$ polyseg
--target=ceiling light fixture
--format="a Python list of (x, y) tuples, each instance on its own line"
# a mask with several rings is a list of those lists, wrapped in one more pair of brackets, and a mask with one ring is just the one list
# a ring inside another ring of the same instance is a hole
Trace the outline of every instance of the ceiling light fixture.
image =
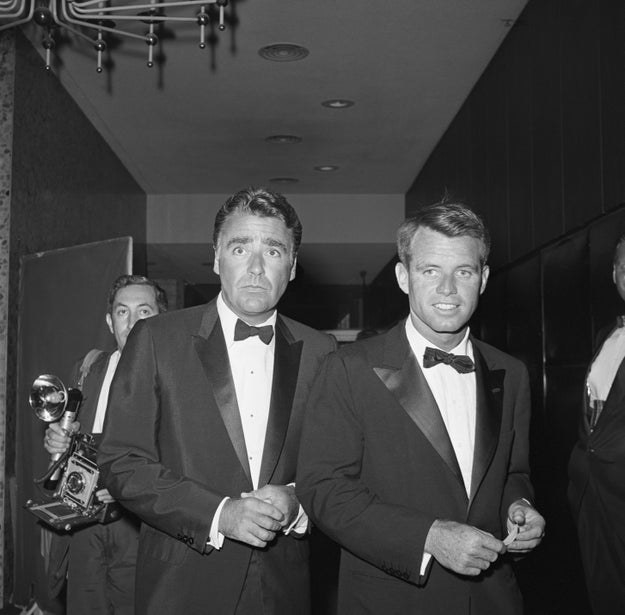
[(321, 102), (322, 106), (334, 109), (342, 109), (347, 108), (352, 106), (356, 103), (350, 100), (344, 99), (331, 99)]
[(292, 184), (297, 183), (300, 181), (296, 178), (290, 177), (277, 177), (269, 179), (270, 182), (276, 184)]
[(294, 135), (272, 135), (265, 138), (265, 141), (270, 143), (285, 144), (294, 144), (299, 143), (303, 140), (301, 137)]
[[(136, 0), (43, 0), (0, 0), (0, 31), (15, 27), (33, 21), (44, 30), (43, 46), (46, 51), (46, 70), (51, 68), (51, 51), (55, 45), (55, 30), (61, 27), (82, 39), (92, 44), (97, 54), (97, 72), (102, 73), (102, 54), (107, 48), (106, 36), (113, 34), (143, 41), (148, 45), (147, 67), (154, 66), (153, 52), (160, 38), (157, 33), (164, 22), (192, 22), (199, 26), (199, 48), (204, 49), (207, 44), (207, 27), (216, 21), (220, 31), (225, 29), (224, 9), (229, 0), (150, 0), (146, 3)], [(147, 32), (139, 33), (125, 28), (134, 24), (143, 24), (142, 29), (147, 25)], [(179, 9), (194, 9), (186, 14)], [(117, 26), (117, 21), (124, 25), (124, 30)], [(215, 14), (209, 4), (218, 8)], [(166, 15), (166, 9), (171, 13)]]
[(313, 167), (315, 170), (321, 172), (333, 172), (339, 169), (340, 168), (336, 165), (321, 165)]
[(276, 62), (285, 62), (298, 61), (306, 58), (309, 54), (309, 50), (302, 46), (290, 43), (277, 43), (265, 46), (259, 49), (258, 54), (264, 59)]

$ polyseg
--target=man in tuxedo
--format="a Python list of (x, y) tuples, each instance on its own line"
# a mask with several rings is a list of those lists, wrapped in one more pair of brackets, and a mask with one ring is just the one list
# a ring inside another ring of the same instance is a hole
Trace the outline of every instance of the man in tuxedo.
[[(569, 461), (569, 501), (577, 529), (580, 549), (590, 604), (595, 615), (608, 615), (625, 612), (625, 333), (624, 320), (621, 315), (616, 321), (599, 332), (595, 352), (586, 376), (586, 387), (579, 427), (579, 436)], [(625, 234), (616, 244), (613, 265), (613, 280), (619, 295), (625, 302)]]
[(296, 257), (302, 230), (297, 214), (284, 197), (263, 189), (245, 189), (230, 197), (217, 214), (214, 227), (215, 271), (220, 277), (221, 293), (210, 303), (140, 323), (130, 335), (111, 391), (110, 410), (98, 458), (110, 492), (142, 520), (136, 578), (136, 615), (195, 613), (272, 615), (307, 614), (310, 608), (308, 545), (301, 535), (308, 525), (294, 492), (295, 471), (305, 402), (314, 375), (323, 356), (336, 347), (333, 338), (276, 313), (276, 305), (296, 271)]
[[(134, 567), (136, 559), (139, 530), (139, 521), (131, 514), (123, 514), (116, 520), (106, 525), (96, 524), (76, 529), (68, 534), (53, 534), (50, 546), (50, 559), (47, 567), (52, 596), (59, 594), (67, 577), (66, 606), (67, 615), (85, 615), (91, 613), (110, 613), (118, 615), (131, 615), (134, 611)], [(93, 434), (96, 444), (99, 440), (106, 412), (110, 384), (128, 335), (136, 322), (166, 311), (168, 306), (166, 293), (153, 281), (140, 275), (122, 275), (115, 280), (109, 292), (106, 322), (118, 346), (114, 352), (92, 351), (75, 367), (72, 382), (78, 382), (83, 395), (83, 403), (71, 431), (79, 431), (81, 424), (85, 433)], [(71, 442), (68, 433), (57, 423), (52, 423), (45, 432), (44, 445), (49, 454), (59, 454), (65, 452)], [(114, 501), (104, 487), (95, 493), (100, 502), (109, 503)]]
[(524, 553), (538, 546), (545, 522), (533, 506), (528, 463), (529, 387), (526, 369), (519, 361), (470, 336), (468, 322), (488, 281), (489, 237), (480, 217), (463, 205), (444, 203), (422, 208), (398, 230), (397, 282), (409, 298), (410, 316), (385, 333), (343, 348), (326, 359), (310, 394), (298, 464), (297, 493), (312, 522), (342, 546), (339, 582), (339, 613), (407, 614), (522, 614), (522, 600), (506, 552)]

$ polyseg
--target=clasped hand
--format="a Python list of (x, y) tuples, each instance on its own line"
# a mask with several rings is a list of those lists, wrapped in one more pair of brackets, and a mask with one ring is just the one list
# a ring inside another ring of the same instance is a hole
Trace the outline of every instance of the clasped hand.
[(441, 565), (463, 575), (476, 576), (487, 569), (506, 551), (520, 554), (528, 552), (538, 546), (544, 534), (545, 522), (543, 517), (531, 506), (523, 500), (518, 500), (508, 508), (507, 530), (511, 531), (515, 524), (518, 525), (518, 533), (514, 541), (507, 546), (493, 535), (472, 526), (452, 521), (438, 520), (433, 523), (427, 536), (425, 544), (425, 552), (431, 554)]
[(226, 537), (240, 541), (255, 547), (263, 548), (274, 539), (277, 533), (291, 524), (297, 516), (299, 509), (299, 504), (292, 486), (276, 485), (267, 485), (251, 492), (242, 493), (240, 499), (233, 498), (226, 501), (222, 509), (219, 521), (219, 531)]

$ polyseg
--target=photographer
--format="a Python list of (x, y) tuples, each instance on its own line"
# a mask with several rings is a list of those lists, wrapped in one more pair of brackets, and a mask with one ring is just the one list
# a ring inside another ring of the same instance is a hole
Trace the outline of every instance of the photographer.
[[(82, 615), (90, 613), (110, 613), (130, 615), (134, 612), (134, 570), (136, 559), (139, 522), (132, 514), (126, 512), (120, 519), (108, 524), (96, 524), (76, 529), (66, 534), (53, 534), (48, 569), (52, 595), (59, 595), (67, 578), (67, 615)], [(152, 280), (138, 275), (122, 275), (114, 281), (109, 293), (106, 322), (117, 343), (117, 350), (111, 353), (100, 351), (90, 352), (86, 359), (76, 365), (73, 382), (82, 381), (83, 402), (79, 414), (79, 420), (72, 425), (72, 433), (80, 430), (95, 435), (95, 444), (99, 444), (106, 411), (110, 384), (128, 335), (137, 320), (148, 318), (168, 310), (166, 293)], [(70, 445), (70, 435), (57, 423), (52, 423), (45, 432), (44, 447), (52, 455), (65, 452)], [(97, 500), (106, 504), (114, 501), (106, 489), (96, 491)]]

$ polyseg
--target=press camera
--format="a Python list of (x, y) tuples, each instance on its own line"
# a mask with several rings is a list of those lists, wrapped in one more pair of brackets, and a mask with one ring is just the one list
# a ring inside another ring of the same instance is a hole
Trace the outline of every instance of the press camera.
[[(44, 502), (36, 502), (29, 500), (24, 507), (54, 529), (68, 531), (76, 527), (96, 523), (108, 523), (120, 517), (120, 506), (115, 503), (105, 504), (98, 501), (95, 495), (99, 488), (99, 471), (96, 461), (96, 449), (94, 437), (90, 434), (74, 433), (71, 437), (70, 445), (65, 453), (53, 455), (53, 463), (44, 476), (35, 480), (35, 484), (43, 484), (45, 488), (51, 487), (54, 491), (50, 499)], [(30, 404), (38, 418), (46, 422), (57, 422), (60, 418), (60, 424), (69, 434), (83, 399), (81, 391), (73, 388), (67, 389), (58, 377), (46, 374), (38, 377), (33, 384), (29, 399)]]

